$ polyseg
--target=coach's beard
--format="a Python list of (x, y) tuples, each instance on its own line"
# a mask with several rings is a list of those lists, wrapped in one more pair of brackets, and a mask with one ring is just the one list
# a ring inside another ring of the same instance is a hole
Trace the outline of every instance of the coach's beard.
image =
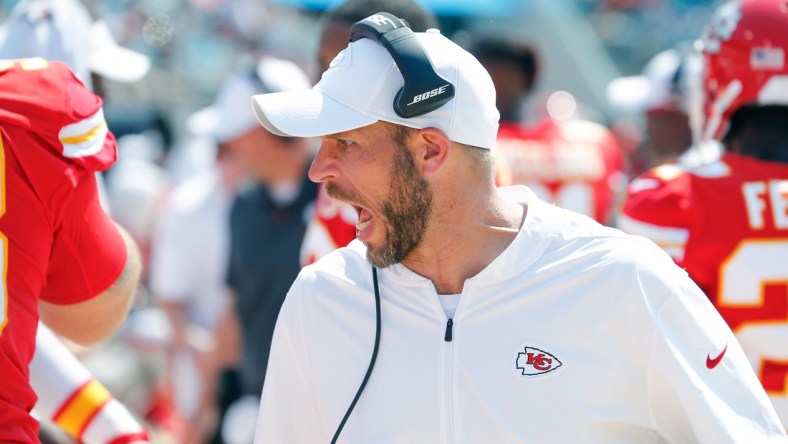
[[(426, 180), (419, 176), (409, 151), (403, 146), (398, 146), (395, 153), (391, 170), (391, 179), (388, 196), (381, 206), (381, 214), (386, 231), (383, 244), (376, 248), (368, 242), (364, 242), (367, 248), (367, 260), (376, 268), (384, 268), (403, 261), (423, 240), (432, 210), (433, 193)], [(330, 196), (351, 202), (357, 199), (332, 183), (326, 183), (326, 191)]]
[(403, 261), (409, 253), (419, 245), (424, 238), (432, 208), (433, 195), (428, 183), (418, 174), (411, 155), (407, 147), (398, 145), (395, 153), (391, 170), (391, 179), (389, 193), (381, 208), (382, 214), (386, 223), (386, 232), (383, 245), (376, 249), (367, 245), (367, 260), (376, 267), (383, 268)]

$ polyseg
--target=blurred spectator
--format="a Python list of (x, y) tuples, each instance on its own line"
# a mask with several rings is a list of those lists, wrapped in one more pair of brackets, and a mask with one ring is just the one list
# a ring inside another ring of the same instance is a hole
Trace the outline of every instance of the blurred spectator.
[(631, 156), (630, 174), (636, 175), (658, 165), (675, 162), (692, 144), (692, 135), (689, 116), (690, 96), (690, 76), (699, 74), (696, 68), (697, 62), (690, 51), (679, 46), (663, 51), (654, 56), (643, 69), (642, 74), (614, 79), (608, 86), (607, 93), (610, 102), (624, 111), (645, 115), (645, 138), (642, 143)]
[(61, 61), (69, 65), (81, 80), (99, 96), (103, 96), (103, 92), (99, 86), (92, 83), (93, 74), (121, 82), (136, 82), (146, 75), (150, 67), (150, 61), (146, 56), (118, 45), (105, 22), (100, 20), (94, 21), (85, 6), (77, 0), (22, 0), (13, 9), (0, 36), (0, 53), (5, 58), (20, 58), (34, 56)]
[(216, 145), (214, 166), (206, 171), (197, 173), (180, 184), (169, 194), (160, 211), (152, 245), (150, 287), (157, 305), (163, 309), (171, 324), (167, 378), (170, 396), (180, 417), (187, 421), (183, 442), (203, 442), (215, 432), (217, 425), (215, 406), (216, 382), (219, 369), (231, 366), (238, 358), (221, 356), (221, 352), (233, 352), (238, 347), (226, 343), (216, 349), (216, 330), (227, 305), (227, 288), (225, 283), (229, 250), (229, 222), (230, 208), (244, 171), (235, 142), (257, 127), (257, 123), (252, 113), (242, 113), (249, 106), (251, 95), (258, 91), (257, 82), (245, 72), (231, 75), (221, 87), (213, 104), (193, 114), (187, 123), (194, 135), (212, 140)]
[(536, 50), (525, 44), (499, 36), (493, 36), (478, 40), (471, 49), (474, 54), (485, 66), (494, 82), (496, 89), (496, 105), (501, 115), (500, 122), (523, 123), (525, 119), (523, 106), (525, 98), (534, 90), (539, 72)]
[(540, 104), (539, 117), (535, 124), (526, 126), (524, 122), (531, 119), (525, 116), (523, 105), (525, 98), (531, 93), (538, 78), (539, 69), (537, 53), (526, 44), (499, 36), (480, 37), (471, 47), (471, 51), (489, 72), (496, 89), (496, 104), (501, 115), (496, 149), (509, 171), (511, 183), (528, 185), (538, 196), (548, 201), (594, 218), (601, 223), (611, 224), (615, 216), (617, 205), (624, 188), (623, 157), (615, 137), (603, 126), (578, 118), (577, 104), (569, 93), (560, 91), (551, 94)]
[[(227, 326), (237, 325), (241, 343), (237, 373), (241, 396), (228, 409), (223, 421), (222, 438), (226, 443), (251, 442), (255, 422), (237, 420), (255, 414), (258, 402), (248, 402), (249, 398), (260, 399), (274, 325), (282, 302), (293, 280), (300, 270), (299, 247), (303, 239), (307, 221), (312, 217), (318, 186), (307, 179), (306, 173), (311, 157), (310, 141), (299, 138), (283, 138), (270, 133), (257, 123), (251, 108), (251, 94), (307, 89), (311, 86), (306, 74), (293, 62), (266, 56), (253, 69), (233, 74), (224, 93), (235, 96), (230, 100), (234, 106), (218, 106), (225, 124), (217, 137), (239, 134), (222, 144), (238, 156), (250, 181), (243, 183), (231, 207), (230, 217), (229, 260), (227, 279), (232, 295), (219, 333), (231, 333), (237, 330)], [(216, 350), (226, 353), (236, 343), (219, 336)]]
[(150, 133), (128, 134), (118, 138), (118, 163), (107, 173), (106, 180), (107, 199), (113, 218), (127, 229), (137, 242), (142, 253), (145, 266), (143, 277), (143, 283), (147, 284), (153, 226), (163, 198), (170, 189), (170, 180), (167, 172), (158, 162), (158, 156), (161, 151), (155, 138)]

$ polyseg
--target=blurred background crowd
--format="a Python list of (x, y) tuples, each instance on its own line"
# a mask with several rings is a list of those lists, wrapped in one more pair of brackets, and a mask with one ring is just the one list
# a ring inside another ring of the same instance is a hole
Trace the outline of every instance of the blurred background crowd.
[[(340, 4), (342, 0), (137, 0), (83, 0), (94, 16), (106, 21), (117, 43), (151, 57), (151, 70), (145, 78), (131, 85), (109, 83), (107, 116), (114, 121), (115, 133), (132, 132), (140, 126), (160, 124), (166, 135), (163, 150), (169, 150), (191, 138), (185, 122), (188, 115), (211, 101), (224, 77), (239, 65), (262, 53), (278, 55), (294, 60), (311, 74), (317, 75), (314, 60), (319, 34), (318, 22), (321, 11)], [(605, 94), (606, 84), (618, 75), (638, 74), (653, 55), (678, 43), (696, 39), (716, 4), (710, 0), (571, 0), (557, 1), (499, 0), (483, 2), (468, 0), (420, 0), (421, 4), (436, 14), (442, 31), (461, 44), (470, 44), (471, 36), (481, 33), (501, 35), (528, 43), (539, 52), (542, 74), (536, 88), (540, 91), (566, 90), (576, 97), (587, 117), (609, 124), (624, 115), (608, 101)], [(18, 0), (1, 0), (0, 19), (4, 20)]]
[[(296, 240), (286, 244), (247, 233), (272, 220), (272, 232), (281, 234), (276, 224), (287, 218), (303, 219), (292, 239), (302, 239), (317, 191), (304, 192), (297, 184), (305, 171), (295, 168), (288, 178), (288, 165), (308, 165), (306, 159), (314, 145), (294, 149), (290, 140), (237, 140), (255, 123), (249, 99), (253, 93), (311, 86), (322, 72), (318, 55), (325, 11), (335, 9), (343, 0), (82, 0), (94, 23), (82, 27), (72, 20), (62, 21), (61, 37), (71, 39), (84, 31), (93, 60), (86, 63), (91, 88), (104, 98), (107, 123), (118, 139), (119, 162), (104, 175), (108, 209), (133, 234), (145, 255), (146, 269), (135, 307), (126, 324), (112, 340), (90, 349), (71, 347), (82, 363), (152, 432), (154, 442), (249, 442), (258, 400), (243, 395), (259, 393), (258, 386), (245, 387), (243, 356), (254, 353), (239, 345), (258, 323), (273, 323), (244, 315), (258, 311), (254, 301), (241, 296), (286, 291), (288, 274), (276, 290), (255, 288), (265, 276), (251, 276), (294, 255), (303, 265), (320, 254), (303, 251)], [(441, 31), (491, 64), (503, 121), (529, 128), (530, 138), (571, 143), (575, 129), (552, 137), (542, 123), (583, 121), (594, 125), (600, 132), (582, 143), (606, 145), (608, 166), (606, 208), (586, 211), (599, 220), (613, 226), (620, 197), (614, 193), (647, 168), (676, 159), (690, 144), (688, 72), (692, 72), (690, 50), (719, 2), (709, 0), (415, 0), (433, 15)], [(0, 20), (5, 46), (0, 59), (37, 37), (14, 35), (13, 18), (19, 14), (19, 0), (0, 0)], [(501, 183), (528, 182), (526, 161), (515, 155), (499, 175)], [(492, 68), (496, 58), (518, 63), (521, 73), (512, 76)], [(286, 144), (287, 153), (253, 153), (254, 144)], [(248, 178), (267, 186), (267, 196), (256, 195), (243, 185)], [(343, 210), (323, 204), (329, 219)], [(236, 322), (226, 321), (225, 311), (241, 313)], [(70, 441), (53, 427), (51, 440)], [(257, 220), (257, 208), (265, 208), (270, 217)], [(224, 297), (226, 283), (239, 299)], [(501, 140), (524, 138), (512, 132)]]

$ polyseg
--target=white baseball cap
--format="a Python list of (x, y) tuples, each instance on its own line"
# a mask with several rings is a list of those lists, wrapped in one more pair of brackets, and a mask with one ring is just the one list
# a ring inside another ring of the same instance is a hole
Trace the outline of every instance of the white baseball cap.
[(0, 32), (0, 59), (39, 57), (65, 62), (86, 85), (90, 87), (90, 72), (121, 82), (134, 82), (146, 75), (150, 67), (150, 59), (145, 55), (120, 46), (116, 42), (104, 21), (93, 21), (86, 7), (77, 0), (23, 0), (15, 6)]
[(668, 49), (657, 54), (647, 63), (640, 75), (619, 77), (609, 83), (607, 89), (607, 97), (612, 104), (623, 109), (644, 112), (661, 109), (672, 109), (686, 111), (686, 101), (683, 95), (682, 55), (677, 49)]
[(393, 107), (395, 97), (404, 84), (404, 79), (388, 51), (374, 39), (362, 38), (349, 44), (331, 63), (318, 84), (309, 90), (257, 95), (252, 98), (254, 112), (261, 124), (272, 133), (284, 136), (313, 137), (343, 132), (372, 124), (380, 120), (415, 128), (434, 127), (444, 132), (451, 141), (483, 148), (492, 148), (497, 135), (499, 114), (495, 105), (495, 90), (490, 76), (476, 58), (433, 28), (423, 33), (414, 33), (425, 50), (437, 73), (454, 85), (456, 95), (440, 108), (423, 115), (411, 118), (399, 117)]
[(190, 131), (196, 135), (209, 137), (219, 143), (225, 143), (243, 135), (260, 125), (252, 112), (248, 112), (249, 100), (253, 95), (268, 92), (274, 93), (283, 91), (308, 90), (311, 84), (307, 75), (298, 65), (291, 61), (266, 56), (257, 63), (256, 69), (245, 72), (241, 71), (233, 73), (223, 82), (213, 104), (196, 112), (188, 118), (187, 125)]

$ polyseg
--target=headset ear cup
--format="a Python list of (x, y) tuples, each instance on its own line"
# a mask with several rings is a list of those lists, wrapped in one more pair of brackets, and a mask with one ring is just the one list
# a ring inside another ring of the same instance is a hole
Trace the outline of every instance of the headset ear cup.
[(416, 117), (430, 112), (440, 107), (454, 96), (454, 88), (452, 84), (436, 72), (424, 48), (416, 35), (408, 28), (399, 28), (388, 32), (381, 36), (381, 41), (393, 58), (404, 79), (404, 86), (398, 93), (393, 104), (394, 110), (400, 117), (407, 118)]
[(361, 38), (370, 38), (382, 44), (391, 56), (403, 77), (405, 85), (397, 93), (392, 106), (397, 115), (404, 118), (416, 117), (438, 109), (455, 96), (454, 85), (437, 73), (421, 43), (406, 22), (389, 13), (380, 12), (356, 23), (351, 27), (350, 41), (354, 42)]

